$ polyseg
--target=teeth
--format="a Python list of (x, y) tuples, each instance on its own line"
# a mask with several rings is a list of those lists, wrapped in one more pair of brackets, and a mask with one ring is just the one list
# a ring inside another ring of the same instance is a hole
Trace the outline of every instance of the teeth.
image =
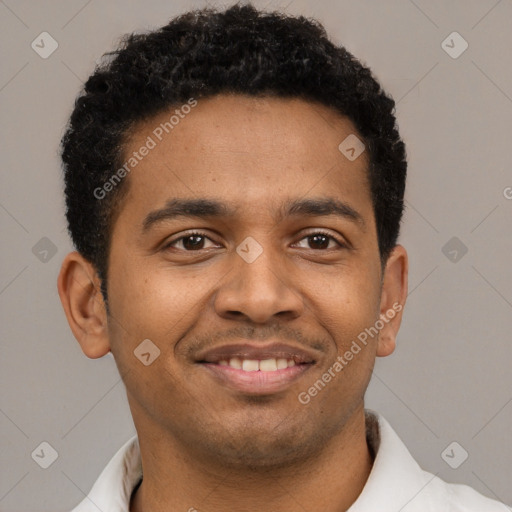
[(287, 359), (282, 358), (278, 358), (280, 359), (277, 359), (277, 369), (283, 369), (288, 367), (288, 363)]
[(234, 357), (229, 360), (229, 365), (234, 368), (238, 369), (242, 369), (242, 360), (238, 358)]
[(294, 366), (296, 364), (293, 359), (279, 358), (272, 358), (264, 360), (260, 360), (242, 359), (238, 357), (234, 357), (227, 360), (220, 360), (217, 364), (224, 366), (228, 365), (236, 369), (242, 369), (245, 371), (274, 371)]
[(277, 364), (276, 359), (266, 359), (268, 360), (263, 360), (259, 362), (259, 367), (260, 371), (273, 371), (277, 370)]
[(253, 360), (247, 359), (242, 361), (242, 369), (245, 371), (258, 371), (259, 367), (259, 361), (257, 360)]

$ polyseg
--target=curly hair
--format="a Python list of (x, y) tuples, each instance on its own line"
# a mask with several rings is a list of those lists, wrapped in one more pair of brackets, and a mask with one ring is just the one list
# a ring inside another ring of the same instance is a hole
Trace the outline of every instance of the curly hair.
[(250, 4), (236, 4), (222, 11), (209, 8), (193, 10), (177, 17), (161, 28), (141, 34), (125, 35), (116, 51), (107, 53), (88, 79), (76, 100), (60, 146), (64, 173), (68, 231), (76, 248), (95, 268), (101, 281), (105, 300), (109, 249), (112, 230), (128, 180), (124, 180), (105, 197), (98, 200), (94, 191), (105, 183), (122, 164), (124, 148), (131, 130), (136, 124), (172, 107), (181, 105), (191, 98), (203, 98), (224, 93), (235, 93), (253, 96), (296, 97), (322, 104), (349, 118), (358, 130), (369, 156), (368, 172), (381, 261), (385, 262), (397, 240), (402, 216), (407, 163), (404, 144), (399, 135), (394, 115), (395, 103), (383, 90), (369, 69), (343, 47), (332, 44), (321, 24), (315, 20), (258, 10)]

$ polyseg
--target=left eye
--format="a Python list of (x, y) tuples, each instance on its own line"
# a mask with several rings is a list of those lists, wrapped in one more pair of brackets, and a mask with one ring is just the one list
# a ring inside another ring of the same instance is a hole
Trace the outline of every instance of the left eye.
[(339, 242), (332, 236), (326, 233), (318, 232), (308, 234), (308, 235), (300, 240), (308, 240), (308, 245), (316, 245), (316, 247), (305, 247), (307, 248), (316, 249), (320, 249), (318, 250), (333, 248), (328, 246), (332, 240), (338, 247), (344, 246)]

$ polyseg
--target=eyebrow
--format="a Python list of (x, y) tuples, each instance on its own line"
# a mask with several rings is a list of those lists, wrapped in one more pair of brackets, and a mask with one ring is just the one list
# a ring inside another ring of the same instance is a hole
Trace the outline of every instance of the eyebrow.
[[(197, 199), (173, 198), (166, 202), (163, 208), (150, 212), (143, 221), (143, 232), (149, 231), (155, 224), (180, 217), (186, 217), (202, 219), (211, 218), (230, 217), (234, 216), (239, 209), (214, 199), (201, 198)], [(306, 216), (310, 217), (335, 215), (339, 217), (359, 224), (364, 229), (365, 222), (361, 214), (347, 204), (337, 199), (324, 197), (322, 198), (298, 199), (286, 201), (279, 210), (276, 216), (277, 223), (289, 216)]]

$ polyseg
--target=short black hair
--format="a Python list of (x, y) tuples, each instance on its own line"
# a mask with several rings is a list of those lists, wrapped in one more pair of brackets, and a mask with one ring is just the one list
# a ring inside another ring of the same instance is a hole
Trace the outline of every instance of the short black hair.
[(356, 127), (369, 155), (369, 179), (381, 261), (385, 262), (397, 241), (402, 214), (407, 163), (404, 144), (399, 135), (394, 115), (396, 103), (383, 90), (369, 69), (344, 48), (330, 41), (322, 25), (317, 20), (258, 10), (250, 4), (237, 4), (223, 10), (208, 8), (198, 9), (182, 14), (157, 30), (124, 36), (117, 50), (107, 53), (88, 79), (76, 100), (61, 145), (64, 174), (68, 229), (75, 247), (95, 268), (101, 281), (103, 294), (106, 301), (108, 258), (112, 230), (128, 180), (124, 180), (101, 198), (97, 192), (123, 164), (123, 149), (131, 128), (163, 111), (186, 103), (192, 98), (204, 98), (224, 93), (302, 99), (322, 104), (349, 118)]

